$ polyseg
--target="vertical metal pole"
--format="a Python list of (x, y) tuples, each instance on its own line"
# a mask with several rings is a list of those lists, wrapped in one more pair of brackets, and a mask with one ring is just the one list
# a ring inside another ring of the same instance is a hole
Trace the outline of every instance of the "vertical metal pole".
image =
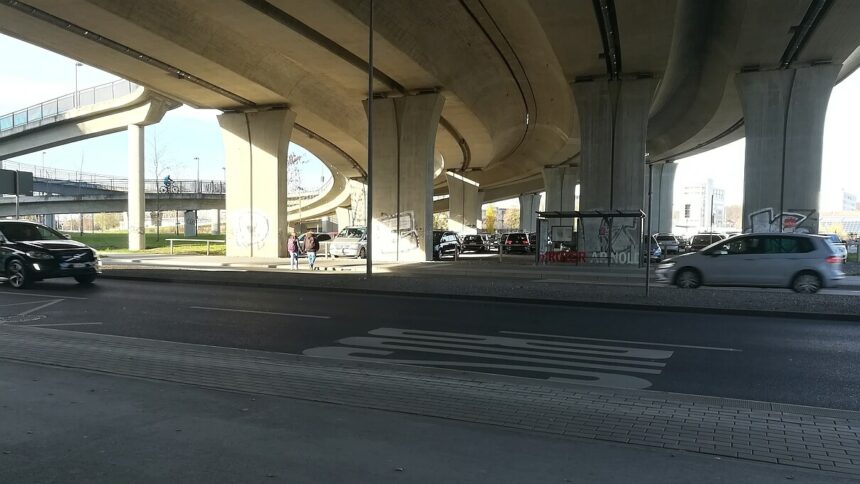
[(19, 218), (19, 191), (20, 193), (19, 186), (19, 171), (15, 169), (15, 217), (17, 221)]
[(607, 252), (608, 266), (611, 267), (612, 263), (612, 251), (613, 247), (612, 242), (613, 244), (612, 237), (612, 222), (613, 218), (611, 216), (603, 219), (607, 221), (607, 225), (608, 229), (607, 231), (608, 239), (608, 245)]
[(645, 287), (645, 291), (646, 297), (650, 295), (650, 276), (652, 240), (651, 232), (652, 232), (651, 222), (652, 198), (652, 179), (653, 165), (649, 163), (648, 166), (648, 211), (645, 219), (648, 227), (647, 236), (648, 243), (647, 244), (646, 264)]
[(367, 171), (367, 187), (368, 195), (366, 198), (366, 205), (367, 209), (366, 220), (367, 247), (366, 254), (366, 273), (369, 278), (372, 274), (373, 244), (373, 196), (374, 192), (373, 187), (373, 83), (374, 77), (373, 46), (373, 0), (369, 0), (368, 67), (368, 99), (367, 103), (368, 109)]
[(536, 221), (536, 233), (537, 241), (536, 239), (535, 262), (535, 266), (538, 266), (540, 261), (541, 245), (546, 243), (545, 237), (543, 237), (542, 231), (542, 227), (541, 218), (537, 216)]

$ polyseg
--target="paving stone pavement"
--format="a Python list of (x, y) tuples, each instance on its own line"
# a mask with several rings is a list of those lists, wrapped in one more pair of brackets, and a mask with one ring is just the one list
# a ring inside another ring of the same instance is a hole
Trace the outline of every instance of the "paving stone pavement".
[(638, 390), (611, 390), (554, 382), (447, 370), (340, 360), (65, 331), (0, 323), (0, 358), (194, 385), (202, 387), (323, 402), (473, 422), (533, 432), (672, 449), (835, 472), (860, 475), (860, 412)]

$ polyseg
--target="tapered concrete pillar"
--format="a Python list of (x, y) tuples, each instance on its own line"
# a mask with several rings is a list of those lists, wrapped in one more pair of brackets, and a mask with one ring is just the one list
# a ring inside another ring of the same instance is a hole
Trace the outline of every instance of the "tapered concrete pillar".
[(444, 99), (439, 93), (384, 99), (376, 99), (373, 103), (373, 166), (370, 175), (373, 179), (373, 211), (371, 215), (373, 227), (372, 235), (373, 257), (375, 261), (423, 261), (432, 259), (432, 191), (435, 137)]
[(677, 166), (674, 162), (665, 164), (657, 164), (652, 166), (652, 193), (651, 212), (649, 216), (650, 223), (649, 228), (651, 234), (658, 233), (671, 233), (673, 228), (673, 222), (672, 218), (673, 208), (673, 201), (674, 179)]
[(478, 228), (478, 221), (481, 217), (481, 211), (483, 196), (478, 190), (479, 185), (474, 181), (455, 173), (447, 172), (446, 177), (449, 190), (449, 208), (448, 229), (457, 232), (462, 235), (477, 234)]
[[(574, 83), (573, 88), (581, 125), (581, 175), (580, 210), (641, 210), (645, 208), (645, 146), (648, 114), (655, 85), (655, 79), (646, 78), (631, 80), (600, 80)], [(638, 264), (640, 249), (640, 221), (636, 219), (616, 219), (611, 226), (599, 219), (583, 220), (579, 238), (580, 248), (596, 261), (600, 257), (611, 257), (614, 263)]]
[(215, 213), (215, 219), (212, 226), (211, 231), (211, 235), (220, 235), (221, 233), (220, 227), (221, 223), (221, 210), (216, 208)]
[(367, 192), (367, 186), (363, 181), (357, 180), (349, 180), (349, 186), (351, 203), (349, 208), (350, 220), (350, 224), (356, 226), (366, 226), (367, 222), (367, 206), (366, 202)]
[(286, 257), (287, 221), (286, 156), (295, 114), (291, 110), (279, 108), (266, 111), (243, 113), (226, 113), (218, 116), (225, 149), (226, 175), (229, 188), (226, 194), (227, 226), (227, 256), (264, 257)]
[[(548, 212), (553, 211), (558, 211), (563, 212), (576, 210), (576, 187), (579, 182), (579, 167), (561, 166), (562, 167), (544, 168), (543, 173), (546, 200), (544, 209)], [(574, 219), (552, 219), (550, 222), (552, 226), (567, 227), (573, 227)]]
[(536, 228), (537, 213), (540, 207), (541, 198), (541, 194), (537, 193), (533, 193), (531, 194), (524, 194), (519, 196), (520, 214), (520, 231), (527, 232), (534, 232)]
[(817, 233), (819, 222), (819, 202), (823, 130), (827, 105), (841, 65), (827, 64), (793, 69), (741, 73), (736, 76), (736, 84), (742, 101), (746, 136), (744, 183), (743, 228), (745, 232), (794, 232)]
[(145, 249), (145, 204), (144, 181), (144, 139), (145, 131), (143, 126), (131, 125), (127, 128), (128, 136), (128, 250), (137, 251)]
[(350, 208), (344, 207), (337, 207), (335, 210), (336, 220), (339, 231), (348, 226), (352, 225), (351, 211)]

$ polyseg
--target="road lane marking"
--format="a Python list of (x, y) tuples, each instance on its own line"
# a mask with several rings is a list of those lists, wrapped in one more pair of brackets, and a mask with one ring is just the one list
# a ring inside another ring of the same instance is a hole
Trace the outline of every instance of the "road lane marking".
[(552, 341), (493, 336), (466, 334), (462, 333), (415, 330), (392, 328), (379, 328), (368, 332), (370, 335), (424, 340), (498, 346), (531, 350), (548, 350), (556, 352), (566, 352), (618, 357), (652, 359), (666, 359), (672, 355), (672, 351), (628, 347), (595, 345), (582, 343), (556, 342)]
[(228, 308), (205, 307), (199, 306), (190, 306), (191, 309), (195, 309), (215, 311), (232, 312), (271, 315), (306, 318), (323, 319), (331, 319), (331, 316), (289, 313), (271, 312), (265, 311), (247, 310)]
[(18, 316), (23, 316), (48, 307), (63, 301), (63, 299), (55, 299), (25, 311), (18, 314)]
[(67, 326), (90, 325), (102, 325), (102, 322), (82, 322), (78, 323), (54, 323), (34, 324), (24, 325), (30, 327), (54, 327)]
[[(406, 344), (397, 344), (381, 338), (359, 337), (349, 337), (338, 340), (338, 343), (353, 347), (388, 349), (397, 350), (395, 349), (426, 353), (453, 355), (494, 360), (501, 359), (501, 360), (543, 364), (544, 365), (581, 367), (596, 369), (604, 369), (639, 373), (660, 374), (660, 369), (643, 368), (630, 366), (621, 366), (620, 364), (631, 363), (639, 363), (627, 360), (613, 359), (602, 359), (598, 361), (606, 361), (619, 364), (599, 364), (557, 359), (512, 355), (506, 352), (488, 353), (451, 349), (445, 349), (456, 345), (437, 344), (436, 347), (418, 346)], [(659, 363), (645, 362), (642, 364), (650, 364), (662, 367), (666, 365)], [(585, 359), (588, 357), (567, 357), (573, 359)]]
[(544, 337), (583, 340), (591, 341), (610, 342), (626, 344), (640, 344), (653, 346), (676, 347), (680, 348), (697, 349), (717, 351), (738, 352), (742, 352), (743, 350), (732, 348), (728, 348), (688, 345), (650, 342), (627, 340), (606, 339), (582, 337), (555, 335), (536, 333), (509, 331), (500, 331), (500, 333), (518, 335)]
[[(579, 377), (577, 378), (549, 377), (550, 380), (612, 388), (623, 388), (644, 389), (651, 386), (651, 382), (643, 378), (622, 374), (582, 371), (570, 369), (550, 368), (538, 368), (531, 366), (488, 363), (480, 363), (465, 361), (394, 359), (384, 357), (392, 352), (359, 348), (339, 347), (319, 347), (309, 349), (302, 352), (306, 356), (345, 359), (360, 361), (368, 361), (393, 364), (452, 367), (534, 372), (539, 371), (543, 373)], [(378, 355), (382, 357), (362, 356), (362, 354), (371, 355)]]
[(355, 336), (338, 339), (335, 345), (304, 349), (303, 354), (311, 356), (426, 366), (449, 367), (515, 375), (531, 374), (538, 378), (617, 388), (649, 388), (652, 384), (644, 375), (662, 375), (674, 350), (618, 345), (606, 345), (498, 335), (474, 334), (384, 327), (372, 330), (363, 336)]
[(9, 307), (13, 306), (30, 305), (37, 304), (40, 302), (38, 301), (34, 302), (32, 301), (28, 301), (26, 302), (15, 303), (5, 304), (0, 304), (0, 307)]
[(67, 295), (60, 296), (56, 294), (43, 294), (27, 292), (19, 291), (0, 291), (0, 294), (4, 294), (17, 296), (34, 297), (44, 297), (57, 298), (68, 299), (85, 300), (90, 299), (86, 297), (66, 296)]

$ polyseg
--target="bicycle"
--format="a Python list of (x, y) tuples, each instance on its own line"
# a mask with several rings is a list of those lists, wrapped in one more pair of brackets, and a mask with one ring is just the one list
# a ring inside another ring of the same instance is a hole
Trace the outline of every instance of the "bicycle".
[(159, 190), (160, 193), (180, 193), (180, 187), (175, 184), (169, 184), (171, 185), (161, 186)]

